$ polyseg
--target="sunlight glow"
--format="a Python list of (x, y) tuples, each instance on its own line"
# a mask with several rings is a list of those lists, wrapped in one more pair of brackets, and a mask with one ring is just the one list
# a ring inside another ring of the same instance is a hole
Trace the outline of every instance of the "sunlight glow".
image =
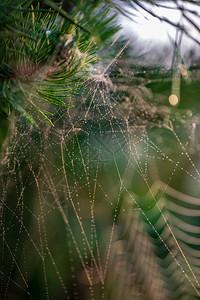
[[(140, 9), (139, 8), (137, 12), (135, 9), (126, 8), (132, 15), (132, 23), (129, 18), (123, 17), (121, 19), (121, 23), (123, 27), (126, 31), (128, 35), (132, 35), (134, 32), (138, 36), (143, 40), (150, 41), (165, 43), (170, 40), (173, 41), (175, 38), (177, 30), (175, 26), (171, 25), (170, 23), (176, 24), (180, 24), (186, 27), (187, 31), (193, 36), (196, 37), (197, 33), (195, 29), (182, 17), (181, 11), (177, 10), (175, 4), (166, 1), (164, 6), (167, 8), (161, 7), (153, 7), (146, 4), (145, 8), (149, 9), (152, 13), (152, 14)], [(185, 2), (184, 7), (195, 10), (194, 9), (193, 5)], [(152, 15), (158, 16), (163, 19), (164, 19), (169, 21), (162, 21)], [(191, 39), (185, 36), (184, 39), (186, 38), (189, 43), (193, 43)], [(192, 16), (193, 20), (197, 21), (194, 16)], [(200, 8), (197, 11), (199, 14)], [(197, 7), (194, 8), (197, 9)]]
[(178, 97), (174, 94), (171, 94), (169, 97), (169, 103), (173, 106), (177, 105), (179, 101)]

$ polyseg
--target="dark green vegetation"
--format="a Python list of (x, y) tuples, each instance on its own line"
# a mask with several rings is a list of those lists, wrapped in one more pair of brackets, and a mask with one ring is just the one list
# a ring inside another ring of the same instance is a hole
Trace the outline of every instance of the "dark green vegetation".
[[(199, 65), (185, 67), (179, 48), (174, 42), (174, 65), (169, 69), (133, 63), (133, 59), (129, 54), (130, 45), (121, 39), (116, 42), (114, 34), (118, 31), (116, 12), (128, 15), (124, 5), (126, 3), (136, 8), (149, 4), (148, 8), (151, 14), (155, 5), (165, 5), (165, 1), (107, 1), (64, 1), (62, 9), (57, 1), (1, 1), (0, 19), (1, 23), (0, 56), (1, 61), (0, 136), (1, 157), (0, 172), (1, 207), (0, 214), (1, 225), (0, 270), (0, 299), (57, 299), (158, 300), (191, 300), (200, 298), (200, 248), (199, 151), (200, 147), (199, 136), (200, 119), (199, 112)], [(169, 96), (175, 90), (179, 96), (178, 106), (170, 106)], [(178, 1), (177, 6), (187, 15), (181, 4), (194, 1)], [(195, 8), (200, 2), (196, 1), (191, 15), (196, 15)], [(177, 23), (178, 30), (184, 30)]]
[[(52, 1), (43, 1), (37, 3), (30, 1), (2, 1), (0, 5), (1, 11), (0, 16), (1, 20), (0, 65), (0, 95), (1, 99), (0, 104), (1, 119), (8, 119), (8, 116), (14, 111), (19, 113), (25, 117), (29, 122), (37, 126), (37, 119), (46, 120), (52, 124), (50, 116), (52, 115), (51, 109), (47, 104), (66, 106), (71, 106), (70, 99), (74, 85), (79, 84), (86, 78), (89, 66), (97, 60), (96, 52), (110, 36), (114, 34), (118, 28), (112, 24), (114, 16), (113, 14), (108, 15), (109, 9), (103, 5), (101, 8), (102, 20), (97, 19), (100, 2), (94, 5), (91, 1), (80, 3), (77, 6), (69, 5), (70, 15)], [(4, 139), (5, 134), (1, 132), (1, 140)], [(1, 127), (1, 131), (6, 132), (5, 126)], [(109, 23), (109, 27), (104, 26)]]

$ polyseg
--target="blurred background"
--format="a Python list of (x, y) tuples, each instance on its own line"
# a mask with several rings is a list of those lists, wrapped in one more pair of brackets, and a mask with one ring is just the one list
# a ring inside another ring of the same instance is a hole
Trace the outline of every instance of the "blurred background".
[(0, 19), (2, 25), (0, 57), (1, 61), (0, 84), (0, 147), (1, 151), (0, 174), (1, 206), (0, 299), (18, 300), (26, 299), (133, 300), (185, 300), (200, 299), (200, 204), (199, 191), (200, 173), (199, 152), (200, 148), (199, 81), (199, 60), (200, 30), (199, 25), (200, 1), (109, 1), (78, 1), (54, 1), (2, 1)]

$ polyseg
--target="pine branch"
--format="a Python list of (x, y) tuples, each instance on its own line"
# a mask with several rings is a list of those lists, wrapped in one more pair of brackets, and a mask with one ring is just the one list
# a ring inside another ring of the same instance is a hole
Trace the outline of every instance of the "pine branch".
[[(44, 0), (33, 6), (33, 1), (20, 1), (19, 5), (16, 2), (6, 1), (0, 5), (1, 9), (0, 17), (0, 21), (3, 25), (0, 31), (2, 38), (0, 56), (1, 65), (0, 70), (0, 77), (2, 89), (2, 101), (7, 102), (8, 107), (7, 113), (13, 108), (19, 112), (35, 125), (36, 123), (31, 114), (31, 110), (38, 111), (39, 114), (51, 123), (46, 109), (42, 109), (43, 104), (48, 103), (55, 105), (70, 106), (66, 103), (67, 97), (72, 97), (68, 92), (73, 86), (75, 82), (82, 82), (88, 73), (88, 67), (97, 60), (97, 45), (108, 39), (118, 28), (114, 26), (110, 26), (115, 16), (108, 17), (109, 13), (109, 9), (105, 8), (101, 11), (103, 15), (103, 19), (99, 19), (99, 8), (100, 2), (94, 7), (91, 6), (89, 0), (87, 10), (80, 5), (75, 6), (70, 15), (52, 1)], [(95, 29), (95, 36), (91, 30), (85, 28), (87, 23), (91, 29)], [(40, 8), (40, 3), (44, 3), (47, 9)], [(29, 113), (21, 106), (25, 105)], [(75, 21), (77, 19), (81, 20), (79, 22)], [(13, 89), (15, 92), (15, 97), (13, 93)]]

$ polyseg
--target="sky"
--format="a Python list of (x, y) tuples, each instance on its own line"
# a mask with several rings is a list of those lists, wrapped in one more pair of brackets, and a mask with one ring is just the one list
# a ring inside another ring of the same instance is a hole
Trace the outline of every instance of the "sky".
[[(132, 17), (133, 21), (123, 16), (120, 17), (120, 22), (122, 26), (123, 30), (128, 37), (133, 38), (133, 45), (136, 41), (141, 44), (144, 50), (151, 49), (156, 45), (156, 46), (160, 45), (161, 47), (168, 46), (173, 48), (173, 44), (176, 38), (177, 31), (178, 30), (171, 25), (165, 22), (162, 22), (148, 13), (140, 9), (137, 12), (135, 9), (128, 8), (131, 17), (131, 13), (135, 14)], [(181, 12), (173, 7), (169, 2), (166, 1), (162, 3), (169, 8), (165, 8), (151, 7), (151, 10), (157, 15), (162, 16), (166, 18), (172, 22), (176, 24), (180, 22), (187, 30), (192, 36), (200, 41), (200, 35), (198, 31), (181, 16)], [(199, 51), (199, 46), (191, 39), (184, 34), (182, 39), (181, 46), (181, 51), (183, 54), (192, 48), (197, 49), (194, 51)], [(198, 7), (191, 4), (189, 5), (183, 7), (194, 10), (200, 15), (200, 6)], [(197, 17), (195, 17), (188, 13), (188, 17), (192, 18), (199, 26), (200, 22)], [(183, 0), (178, 2), (183, 3)]]

